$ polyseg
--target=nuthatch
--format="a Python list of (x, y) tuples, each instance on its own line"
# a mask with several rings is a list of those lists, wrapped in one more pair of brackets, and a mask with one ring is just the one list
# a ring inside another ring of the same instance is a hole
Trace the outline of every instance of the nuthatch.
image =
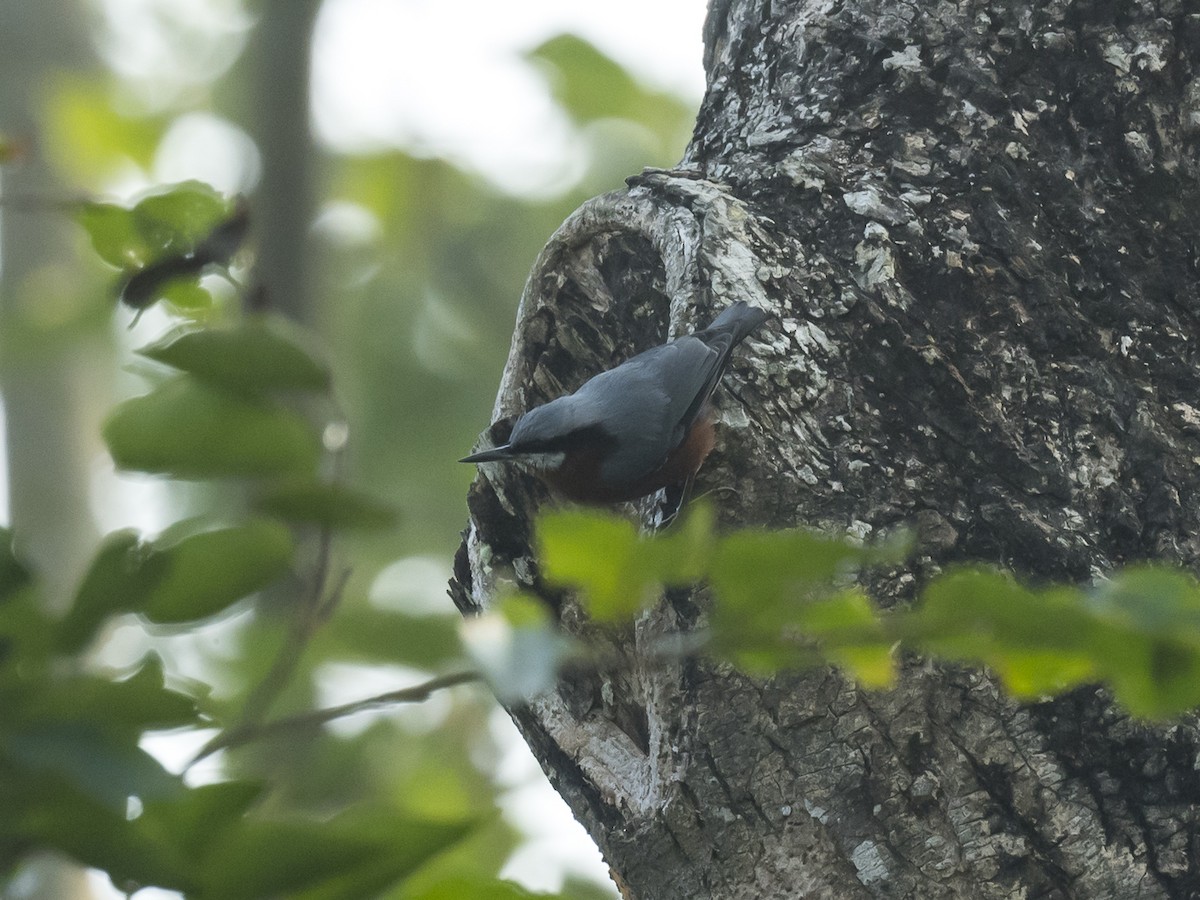
[(724, 371), (733, 349), (771, 314), (740, 301), (727, 308), (709, 327), (638, 354), (615, 368), (596, 375), (574, 392), (526, 412), (516, 421), (507, 444), (467, 456), (460, 462), (475, 463), (509, 461), (526, 463), (563, 496), (581, 503), (611, 503), (635, 499), (672, 485), (689, 483), (716, 443), (708, 401)]

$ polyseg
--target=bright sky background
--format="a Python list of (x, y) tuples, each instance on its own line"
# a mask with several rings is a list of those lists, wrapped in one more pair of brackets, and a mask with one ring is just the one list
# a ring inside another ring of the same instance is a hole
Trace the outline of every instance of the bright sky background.
[[(341, 150), (375, 150), (391, 146), (449, 158), (480, 173), (507, 190), (537, 194), (548, 191), (576, 166), (568, 123), (554, 107), (545, 81), (520, 58), (523, 52), (564, 31), (587, 38), (651, 86), (672, 90), (698, 103), (704, 84), (701, 62), (701, 32), (706, 0), (458, 0), (326, 0), (318, 19), (313, 58), (313, 115), (318, 138)], [(146, 85), (146, 97), (169, 98), (197, 90), (238, 56), (251, 23), (232, 0), (92, 0), (107, 58), (127, 78)], [(505, 813), (530, 836), (503, 874), (538, 890), (557, 890), (567, 870), (607, 882), (607, 871), (592, 843), (544, 778), (505, 714), (499, 710), (489, 724), (504, 748), (499, 767)], [(224, 190), (242, 190), (254, 176), (256, 164), (239, 130), (212, 116), (198, 114), (186, 119), (165, 142), (153, 175), (164, 182), (199, 177)], [(157, 739), (148, 745), (169, 766), (187, 757), (194, 747)], [(353, 698), (331, 685), (329, 702), (341, 702), (390, 686), (372, 685), (369, 691), (355, 678)], [(116, 897), (103, 875), (95, 874), (96, 897)], [(445, 572), (430, 578), (431, 591), (444, 599)], [(138, 894), (139, 900), (176, 896), (148, 889)], [(186, 43), (170, 39), (181, 23), (190, 36)], [(4, 483), (0, 478), (0, 515), (6, 507)], [(127, 523), (103, 522), (106, 529)]]
[(384, 146), (398, 142), (471, 165), (511, 190), (536, 190), (553, 181), (571, 165), (567, 123), (552, 103), (544, 80), (521, 59), (521, 54), (560, 32), (582, 34), (646, 82), (699, 100), (704, 84), (700, 53), (705, 0), (607, 0), (603, 3), (574, 0), (461, 0), (327, 0), (321, 13), (314, 51), (314, 116), (319, 135), (342, 150)]
[[(567, 121), (553, 105), (546, 81), (520, 57), (552, 36), (568, 31), (587, 38), (648, 84), (699, 101), (703, 88), (701, 29), (707, 0), (456, 0), (325, 0), (318, 17), (313, 54), (313, 116), (319, 138), (337, 149), (368, 151), (393, 146), (446, 157), (475, 169), (509, 190), (540, 193), (557, 183), (575, 165)], [(98, 10), (98, 43), (107, 61), (150, 107), (178, 104), (181, 98), (203, 97), (207, 84), (238, 58), (252, 24), (237, 0), (86, 0)], [(167, 142), (171, 149), (153, 175), (176, 180), (183, 170), (234, 191), (246, 184), (224, 185), (242, 148), (228, 125), (201, 113), (186, 118)]]

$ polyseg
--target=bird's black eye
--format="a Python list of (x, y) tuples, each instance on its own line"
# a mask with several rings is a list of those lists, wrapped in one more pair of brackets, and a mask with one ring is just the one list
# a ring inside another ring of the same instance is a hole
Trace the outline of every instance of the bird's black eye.
[(535, 453), (550, 452), (550, 441), (544, 440), (525, 439), (513, 444), (513, 448), (522, 452)]

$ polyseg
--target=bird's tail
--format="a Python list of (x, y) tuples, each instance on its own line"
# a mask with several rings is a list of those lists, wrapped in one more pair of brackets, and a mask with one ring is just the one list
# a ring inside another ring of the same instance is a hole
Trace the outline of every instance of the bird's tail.
[(690, 336), (702, 341), (715, 355), (706, 360), (697, 372), (691, 373), (702, 378), (691, 402), (680, 421), (689, 427), (704, 407), (724, 372), (734, 348), (772, 314), (751, 306), (746, 301), (738, 301), (728, 307), (706, 328)]
[(719, 344), (724, 345), (725, 353), (729, 352), (773, 314), (751, 305), (744, 301), (738, 301), (727, 307), (709, 326), (693, 335), (711, 346)]

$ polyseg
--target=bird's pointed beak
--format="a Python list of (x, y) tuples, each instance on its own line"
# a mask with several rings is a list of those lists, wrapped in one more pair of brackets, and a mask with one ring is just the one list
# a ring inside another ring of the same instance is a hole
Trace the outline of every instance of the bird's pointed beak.
[(459, 462), (464, 463), (478, 463), (507, 460), (514, 458), (514, 454), (509, 443), (501, 446), (475, 453), (460, 459)]

